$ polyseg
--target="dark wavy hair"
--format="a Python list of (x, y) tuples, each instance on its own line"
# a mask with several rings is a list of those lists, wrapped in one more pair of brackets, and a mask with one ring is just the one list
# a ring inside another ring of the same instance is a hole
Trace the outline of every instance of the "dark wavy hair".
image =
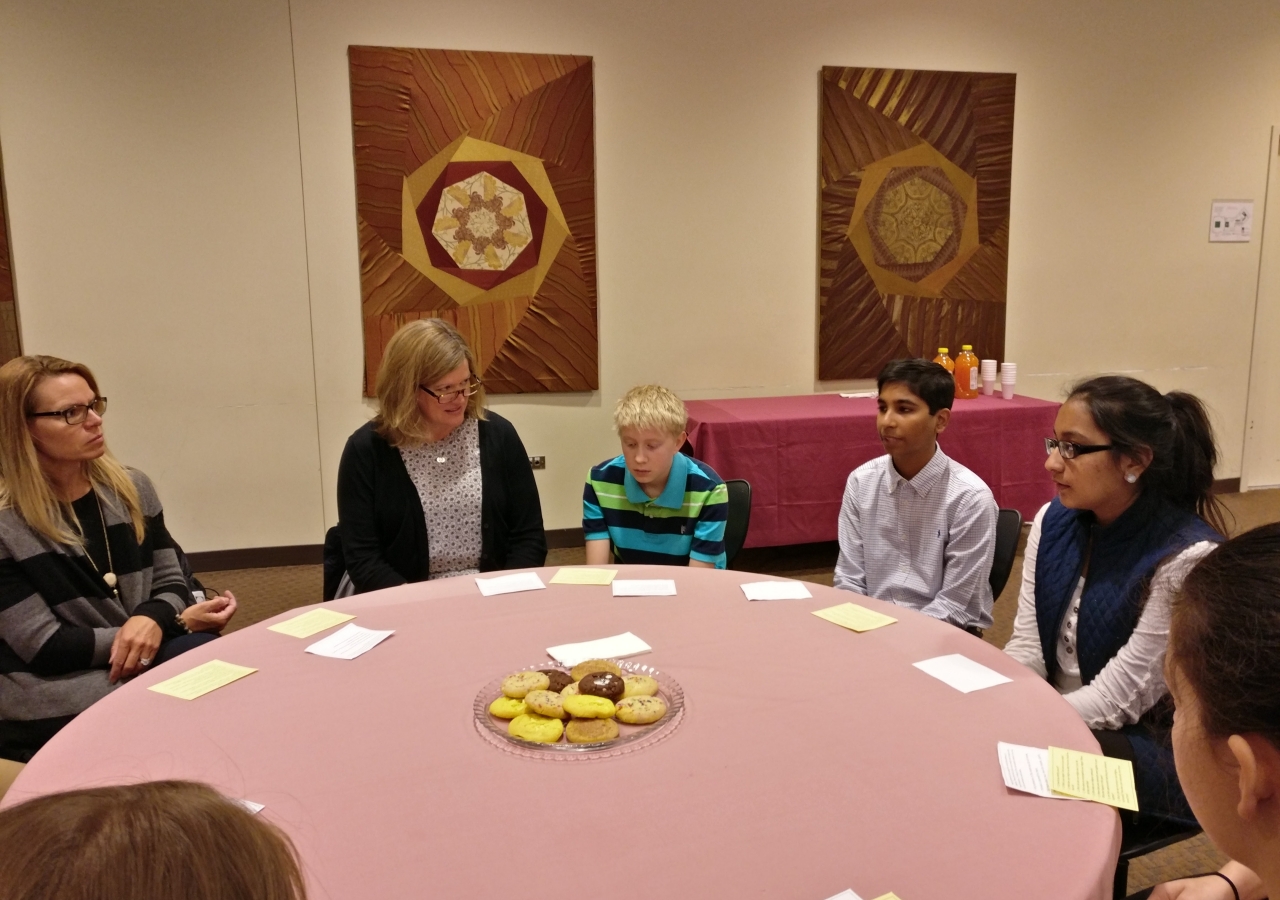
[(1105, 375), (1084, 380), (1071, 388), (1068, 399), (1082, 401), (1089, 410), (1095, 423), (1108, 436), (1115, 458), (1125, 454), (1135, 455), (1144, 449), (1150, 449), (1153, 458), (1139, 480), (1143, 490), (1156, 492), (1178, 507), (1197, 514), (1222, 534), (1228, 533), (1224, 510), (1212, 491), (1218, 452), (1208, 413), (1203, 403), (1192, 394), (1176, 391), (1163, 395), (1149, 384), (1127, 376)]
[(1212, 736), (1257, 733), (1280, 748), (1280, 523), (1273, 523), (1250, 530), (1217, 546), (1190, 571), (1173, 602), (1167, 663), (1175, 676), (1185, 681), (1197, 697), (1203, 727)]
[(914, 394), (922, 399), (928, 407), (930, 415), (936, 415), (940, 408), (952, 409), (955, 395), (955, 383), (953, 375), (938, 363), (922, 359), (901, 359), (888, 362), (877, 376), (877, 390), (881, 392), (887, 383), (902, 383)]

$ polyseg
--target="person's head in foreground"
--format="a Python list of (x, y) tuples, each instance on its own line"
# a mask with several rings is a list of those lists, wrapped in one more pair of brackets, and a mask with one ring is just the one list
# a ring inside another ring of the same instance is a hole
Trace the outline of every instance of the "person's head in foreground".
[(877, 430), (881, 441), (899, 474), (911, 479), (930, 461), (936, 448), (937, 436), (947, 428), (955, 394), (955, 379), (942, 365), (922, 359), (893, 360), (883, 368), (877, 377), (878, 399)]
[(1197, 818), (1217, 847), (1259, 875), (1273, 897), (1280, 896), (1280, 522), (1251, 530), (1218, 546), (1192, 569), (1173, 604), (1166, 674), (1176, 708), (1172, 737), (1179, 781)]
[(0, 900), (263, 900), (306, 900), (305, 886), (291, 841), (281, 831), (207, 785), (183, 781), (161, 781), (134, 785), (85, 789), (40, 797), (0, 812)]
[(0, 507), (12, 507), (31, 528), (56, 543), (79, 546), (83, 539), (68, 521), (63, 506), (97, 484), (109, 487), (124, 503), (138, 540), (143, 540), (144, 522), (138, 492), (124, 467), (108, 453), (103, 428), (107, 399), (99, 395), (98, 383), (88, 366), (50, 356), (20, 356), (0, 367)]
[(1046, 440), (1046, 467), (1056, 483), (1060, 502), (1068, 508), (1094, 512), (1100, 525), (1109, 525), (1144, 493), (1155, 495), (1183, 510), (1197, 514), (1220, 532), (1224, 531), (1217, 501), (1211, 495), (1217, 452), (1211, 425), (1203, 404), (1193, 395), (1176, 391), (1164, 395), (1146, 383), (1126, 376), (1109, 375), (1091, 378), (1075, 386), (1057, 413), (1053, 439)]
[(687, 412), (682, 401), (671, 390), (655, 385), (643, 385), (631, 389), (617, 402), (614, 414), (614, 422), (628, 471), (649, 497), (658, 497), (666, 485), (674, 457), (686, 441)]
[(376, 420), (379, 433), (395, 447), (444, 440), (469, 417), (483, 419), (484, 390), (476, 371), (474, 356), (465, 339), (451, 324), (439, 319), (425, 319), (410, 322), (401, 327), (387, 343), (376, 380), (379, 413)]

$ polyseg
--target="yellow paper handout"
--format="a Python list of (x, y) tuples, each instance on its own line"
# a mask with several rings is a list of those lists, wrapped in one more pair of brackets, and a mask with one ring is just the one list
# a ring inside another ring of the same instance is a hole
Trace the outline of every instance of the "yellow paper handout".
[(317, 608), (282, 622), (269, 626), (267, 630), (299, 638), (305, 638), (332, 627), (353, 620), (356, 616), (324, 608)]
[(877, 900), (900, 900), (895, 893), (890, 892), (874, 899)]
[(850, 602), (813, 612), (814, 615), (856, 632), (863, 632), (879, 628), (897, 621), (897, 619)]
[(1118, 759), (1051, 746), (1049, 750), (1050, 790), (1056, 794), (1097, 802), (1134, 811), (1139, 811), (1132, 764), (1128, 760)]
[(549, 582), (552, 584), (591, 585), (610, 585), (613, 581), (617, 574), (617, 570), (611, 569), (576, 567), (561, 567)]
[(192, 700), (255, 672), (257, 669), (228, 663), (218, 660), (212, 660), (167, 680), (151, 686), (149, 690), (186, 700)]

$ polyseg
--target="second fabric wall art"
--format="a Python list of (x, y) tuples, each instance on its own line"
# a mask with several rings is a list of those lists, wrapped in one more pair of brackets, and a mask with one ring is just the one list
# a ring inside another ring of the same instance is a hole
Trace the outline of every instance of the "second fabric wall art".
[(940, 345), (958, 352), (960, 342), (972, 344), (982, 358), (1003, 358), (1004, 344), (1015, 75), (1003, 74), (823, 67), (821, 79), (819, 351), (819, 380), (873, 378), (888, 360), (906, 357), (932, 358)]

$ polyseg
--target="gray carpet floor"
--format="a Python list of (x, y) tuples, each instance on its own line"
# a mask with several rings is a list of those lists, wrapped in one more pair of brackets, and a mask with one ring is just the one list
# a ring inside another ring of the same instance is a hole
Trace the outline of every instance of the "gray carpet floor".
[[(319, 565), (200, 572), (199, 576), (206, 585), (234, 591), (241, 606), (228, 632), (244, 627), (296, 607), (319, 602), (322, 595), (322, 573)], [(831, 586), (837, 549), (833, 543), (789, 548), (766, 548), (742, 551), (733, 568), (784, 576)], [(1218, 868), (1226, 858), (1203, 835), (1133, 861), (1129, 871), (1129, 892), (1163, 881)], [(1230, 514), (1231, 533), (1238, 533), (1268, 522), (1280, 521), (1280, 490), (1220, 495)], [(1022, 568), (1021, 545), (1007, 586), (994, 605), (994, 623), (983, 639), (1002, 648), (1011, 634)], [(580, 547), (551, 550), (546, 561), (548, 566), (582, 564), (585, 560), (585, 551)]]

